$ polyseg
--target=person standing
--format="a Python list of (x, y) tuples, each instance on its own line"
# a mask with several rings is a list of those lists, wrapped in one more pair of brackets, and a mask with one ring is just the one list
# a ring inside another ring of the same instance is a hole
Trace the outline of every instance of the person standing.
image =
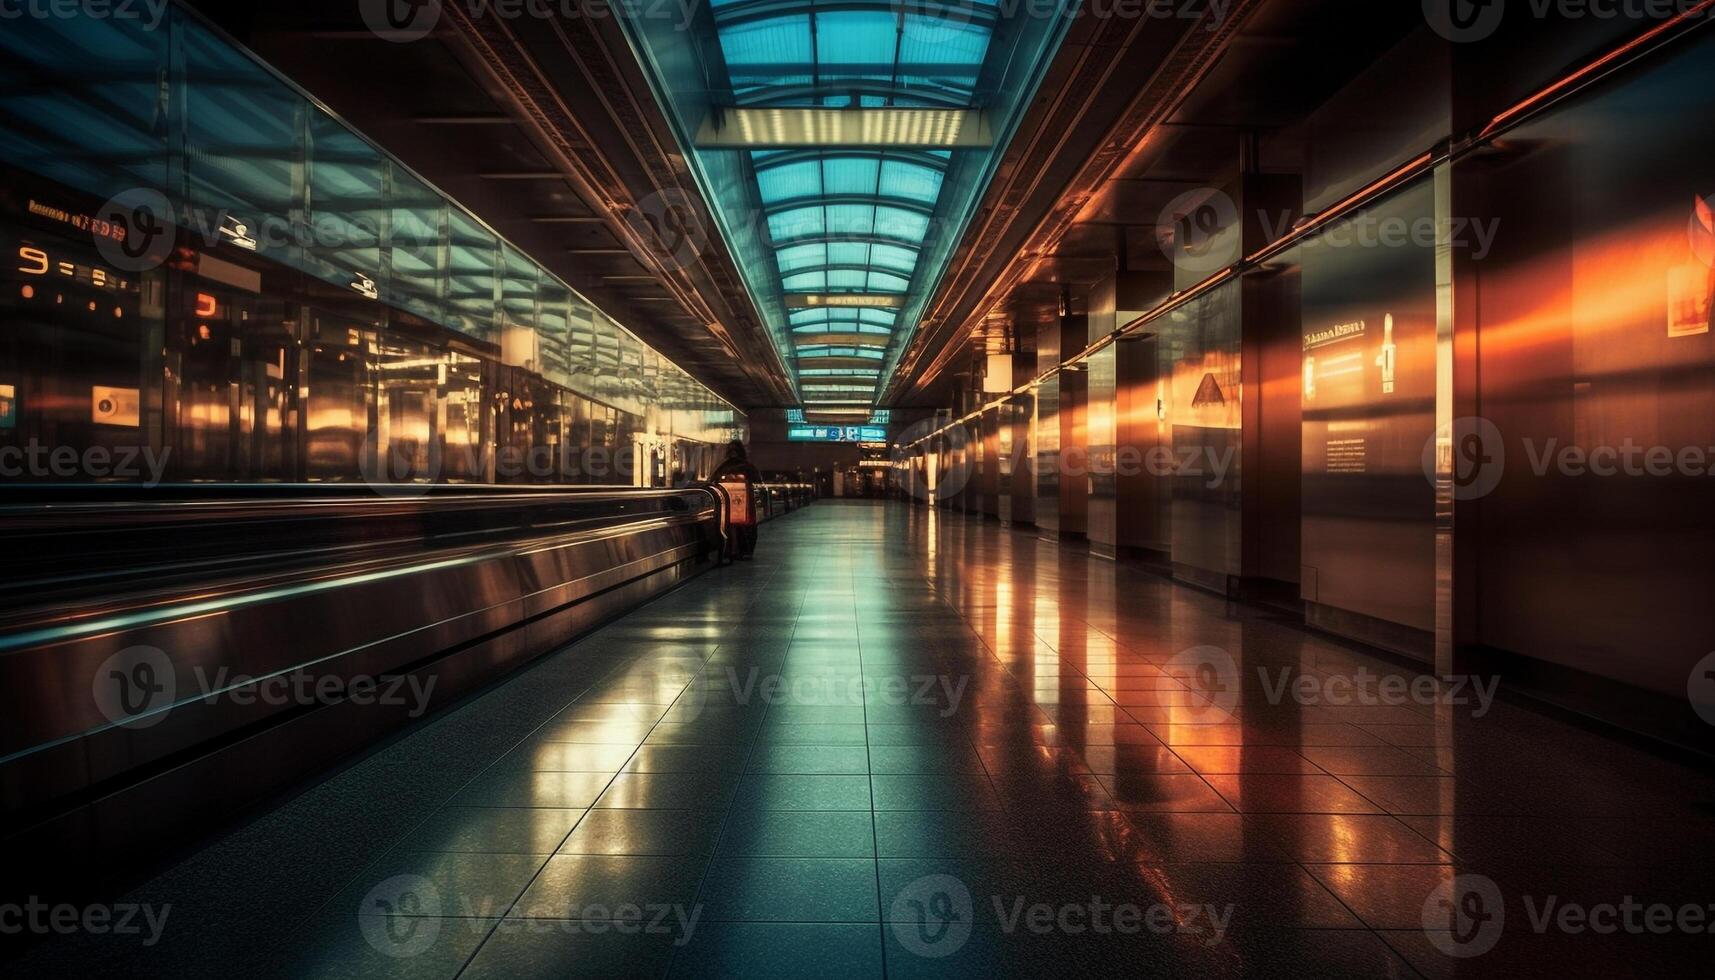
[(738, 557), (747, 559), (753, 557), (757, 536), (756, 494), (762, 481), (760, 470), (749, 461), (743, 443), (735, 439), (728, 445), (728, 457), (714, 472), (711, 481), (729, 486), (729, 494), (733, 497), (734, 505), (729, 524), (733, 529)]

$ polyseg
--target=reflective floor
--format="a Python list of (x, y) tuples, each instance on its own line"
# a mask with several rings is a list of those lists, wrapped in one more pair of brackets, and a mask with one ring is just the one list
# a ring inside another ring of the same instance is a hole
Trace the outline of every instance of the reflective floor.
[(131, 896), (173, 909), (155, 946), (87, 939), (46, 943), (24, 965), (32, 974), (273, 972), (318, 977), (1209, 975), (1213, 976), (1676, 975), (1707, 971), (1715, 911), (1715, 777), (1509, 702), (1483, 678), (1437, 687), (1390, 662), (1306, 631), (1283, 615), (1236, 605), (1024, 532), (899, 504), (825, 502), (764, 527), (757, 561), (712, 572), (411, 732), (205, 848)]

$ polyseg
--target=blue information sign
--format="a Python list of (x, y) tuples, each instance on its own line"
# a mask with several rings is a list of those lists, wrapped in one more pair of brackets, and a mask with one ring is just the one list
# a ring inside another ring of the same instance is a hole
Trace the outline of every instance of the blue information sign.
[(805, 425), (788, 427), (788, 441), (853, 442), (884, 442), (888, 439), (886, 426), (825, 426)]

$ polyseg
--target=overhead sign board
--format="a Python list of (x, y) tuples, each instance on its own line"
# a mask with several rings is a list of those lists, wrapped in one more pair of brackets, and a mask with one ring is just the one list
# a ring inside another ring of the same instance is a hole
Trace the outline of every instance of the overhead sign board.
[(788, 441), (823, 442), (884, 442), (888, 439), (886, 426), (840, 426), (793, 425), (788, 427)]

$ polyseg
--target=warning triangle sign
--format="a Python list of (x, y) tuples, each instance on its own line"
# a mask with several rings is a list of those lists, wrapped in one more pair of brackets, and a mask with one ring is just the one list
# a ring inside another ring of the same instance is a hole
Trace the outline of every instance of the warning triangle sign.
[(1212, 373), (1206, 373), (1200, 384), (1192, 402), (1193, 407), (1215, 404), (1216, 405), (1225, 404), (1225, 396), (1215, 377)]

